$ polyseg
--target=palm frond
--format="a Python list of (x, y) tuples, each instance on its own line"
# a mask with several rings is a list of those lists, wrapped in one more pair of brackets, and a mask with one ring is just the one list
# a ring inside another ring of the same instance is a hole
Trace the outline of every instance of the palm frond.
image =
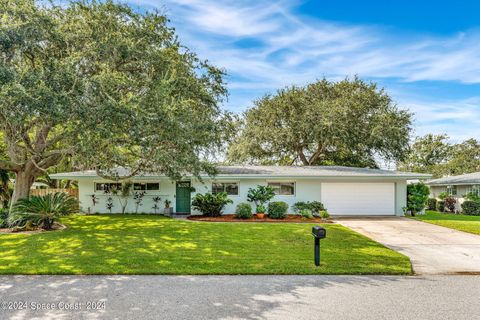
[(11, 226), (22, 225), (27, 221), (31, 221), (34, 225), (42, 227), (49, 230), (54, 223), (62, 216), (74, 213), (78, 211), (78, 202), (75, 198), (64, 193), (55, 193), (42, 196), (32, 196), (29, 198), (20, 199), (14, 206), (8, 219)]

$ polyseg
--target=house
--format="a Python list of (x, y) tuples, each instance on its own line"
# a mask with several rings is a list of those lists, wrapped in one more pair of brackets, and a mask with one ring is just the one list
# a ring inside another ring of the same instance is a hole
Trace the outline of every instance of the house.
[[(49, 188), (49, 185), (45, 183), (41, 182), (34, 181), (30, 189), (33, 190), (41, 189), (45, 189)], [(15, 179), (10, 179), (10, 183), (13, 185), (15, 183)]]
[(473, 193), (480, 196), (480, 172), (461, 175), (446, 177), (427, 181), (426, 183), (430, 188), (430, 192), (432, 197), (437, 198), (440, 194), (445, 192), (449, 196), (451, 196), (457, 199), (457, 209), (460, 210), (460, 205), (465, 200), (464, 196), (470, 193)]
[[(134, 200), (130, 197), (127, 212), (154, 213), (154, 197), (162, 199), (160, 205), (162, 209), (165, 200), (171, 201), (175, 213), (196, 214), (191, 208), (191, 194), (213, 192), (227, 192), (233, 203), (226, 207), (225, 213), (234, 213), (237, 204), (247, 201), (247, 191), (259, 185), (268, 185), (274, 188), (276, 195), (272, 201), (285, 201), (290, 207), (300, 201), (321, 201), (332, 215), (403, 215), (403, 208), (406, 204), (406, 187), (408, 179), (426, 179), (431, 175), (386, 170), (332, 166), (220, 166), (215, 177), (203, 175), (200, 180), (188, 175), (181, 181), (171, 181), (167, 176), (156, 174), (141, 174), (130, 179), (133, 184), (133, 192), (144, 192), (145, 194), (140, 207), (136, 210)], [(94, 170), (88, 171), (51, 174), (51, 179), (68, 179), (78, 181), (80, 208), (85, 212), (107, 213), (107, 199), (112, 196), (105, 192), (119, 183), (102, 179)], [(120, 212), (120, 206), (117, 199), (109, 199), (114, 206), (111, 212)], [(129, 174), (127, 169), (117, 169), (120, 176)], [(97, 199), (95, 204), (93, 198)]]

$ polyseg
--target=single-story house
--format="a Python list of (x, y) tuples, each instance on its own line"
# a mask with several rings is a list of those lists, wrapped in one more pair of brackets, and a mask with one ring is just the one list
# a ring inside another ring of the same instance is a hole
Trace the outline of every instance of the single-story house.
[(473, 193), (480, 196), (480, 172), (461, 175), (446, 177), (427, 181), (426, 183), (430, 188), (431, 197), (438, 198), (439, 194), (444, 193), (457, 199), (457, 209), (460, 210), (460, 205), (464, 200), (464, 196), (470, 193)]
[[(162, 174), (140, 174), (130, 179), (133, 184), (133, 191), (146, 193), (137, 212), (148, 213), (155, 212), (153, 199), (160, 197), (162, 211), (164, 200), (171, 201), (174, 212), (186, 214), (198, 214), (191, 207), (192, 193), (226, 192), (233, 202), (225, 208), (225, 213), (234, 213), (237, 204), (247, 201), (247, 191), (259, 185), (267, 185), (274, 188), (276, 195), (272, 201), (285, 201), (290, 207), (301, 201), (321, 201), (332, 215), (403, 215), (403, 208), (406, 204), (406, 191), (407, 179), (427, 179), (431, 175), (386, 170), (332, 166), (219, 166), (217, 176), (202, 175), (200, 180), (188, 175), (180, 181), (172, 181)], [(51, 179), (66, 179), (78, 181), (80, 207), (85, 212), (108, 213), (107, 202), (109, 195), (105, 191), (115, 186), (116, 182), (103, 179), (94, 170), (88, 171), (51, 174)], [(132, 196), (128, 203), (127, 212), (135, 212), (135, 204)], [(114, 202), (112, 212), (120, 212), (120, 203)], [(118, 168), (120, 176), (128, 174), (127, 170)], [(93, 197), (97, 199), (94, 205)]]
[[(41, 182), (34, 181), (30, 189), (32, 190), (41, 189), (48, 189), (49, 187), (49, 185), (45, 183)], [(15, 179), (10, 179), (11, 184), (13, 185), (15, 183)]]

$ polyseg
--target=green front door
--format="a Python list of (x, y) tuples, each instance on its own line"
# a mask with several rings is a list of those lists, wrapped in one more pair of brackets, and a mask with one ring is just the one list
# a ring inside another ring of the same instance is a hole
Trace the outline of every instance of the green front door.
[(183, 213), (190, 214), (191, 212), (191, 190), (190, 181), (182, 181), (176, 183), (176, 213)]

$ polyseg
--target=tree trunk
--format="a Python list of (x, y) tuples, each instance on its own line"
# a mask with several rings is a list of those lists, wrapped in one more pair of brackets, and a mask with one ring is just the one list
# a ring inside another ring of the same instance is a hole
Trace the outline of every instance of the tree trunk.
[(34, 182), (36, 178), (35, 173), (29, 170), (24, 171), (20, 171), (16, 173), (16, 177), (14, 187), (14, 189), (11, 201), (11, 208), (20, 198), (28, 198), (30, 194), (30, 189)]

